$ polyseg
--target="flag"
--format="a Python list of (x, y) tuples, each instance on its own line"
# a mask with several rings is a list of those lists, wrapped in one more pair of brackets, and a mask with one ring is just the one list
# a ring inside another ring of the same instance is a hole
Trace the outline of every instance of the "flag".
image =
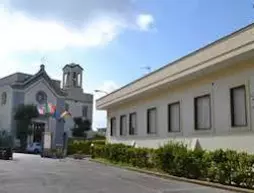
[(52, 116), (54, 118), (59, 120), (61, 117), (60, 118), (60, 114), (56, 109), (54, 113)]
[(54, 115), (54, 114), (56, 111), (56, 106), (50, 103), (45, 103), (45, 105), (41, 106), (37, 106), (38, 113), (41, 115), (45, 115), (47, 114)]
[(71, 113), (67, 111), (64, 111), (61, 115), (60, 117), (62, 118), (66, 118), (72, 115), (71, 114)]
[(54, 114), (56, 110), (56, 106), (51, 103), (46, 103), (45, 106), (45, 114), (49, 114), (53, 115)]
[(41, 106), (37, 106), (38, 113), (41, 115), (44, 115), (44, 110)]
[(53, 115), (56, 111), (56, 106), (50, 103), (48, 105), (49, 113)]

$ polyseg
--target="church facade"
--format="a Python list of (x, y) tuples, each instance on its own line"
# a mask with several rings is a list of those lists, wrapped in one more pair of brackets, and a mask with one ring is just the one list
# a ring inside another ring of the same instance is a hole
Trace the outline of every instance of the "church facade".
[(93, 103), (93, 94), (88, 94), (83, 92), (82, 82), (83, 74), (83, 68), (77, 64), (72, 63), (64, 66), (63, 71), (63, 75), (62, 86), (60, 80), (55, 80), (50, 78), (47, 73), (44, 65), (41, 65), (39, 71), (33, 75), (22, 73), (15, 73), (0, 79), (0, 129), (8, 132), (15, 136), (16, 126), (15, 119), (14, 121), (15, 109), (22, 104), (27, 104), (42, 105), (46, 103), (55, 104), (58, 112), (68, 111), (72, 116), (64, 121), (59, 121), (52, 117), (40, 116), (32, 121), (31, 128), (33, 132), (29, 139), (30, 142), (42, 142), (42, 133), (46, 131), (51, 133), (52, 137), (51, 139), (52, 143), (52, 147), (63, 146), (67, 136), (71, 136), (71, 130), (74, 126), (73, 117), (82, 117), (82, 119), (89, 119), (92, 125)]

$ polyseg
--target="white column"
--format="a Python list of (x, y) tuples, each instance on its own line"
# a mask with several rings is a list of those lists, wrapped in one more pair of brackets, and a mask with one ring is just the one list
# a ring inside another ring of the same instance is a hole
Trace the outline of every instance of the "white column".
[(62, 86), (62, 88), (64, 88), (66, 83), (66, 73), (63, 73)]
[(82, 79), (82, 73), (80, 73), (80, 87), (82, 88), (83, 81), (82, 83), (83, 80)]

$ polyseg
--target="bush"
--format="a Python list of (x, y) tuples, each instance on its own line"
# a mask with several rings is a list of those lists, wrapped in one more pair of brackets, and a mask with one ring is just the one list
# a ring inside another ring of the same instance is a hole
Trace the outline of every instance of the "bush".
[(68, 143), (68, 155), (72, 155), (77, 153), (80, 152), (84, 154), (88, 154), (90, 153), (90, 149), (91, 143), (90, 141), (81, 141), (75, 140), (75, 141)]
[(240, 153), (230, 150), (218, 150), (210, 152), (201, 150), (189, 150), (184, 144), (171, 142), (157, 149), (135, 148), (121, 144), (117, 144), (95, 145), (92, 150), (92, 158), (103, 158), (113, 162), (119, 162), (128, 164), (135, 167), (146, 168), (154, 168), (172, 175), (203, 180), (207, 180), (224, 184), (248, 188), (254, 188), (254, 155), (250, 155), (246, 153)]
[(93, 146), (101, 145), (105, 145), (105, 140), (94, 140), (91, 142), (95, 145)]
[(86, 154), (90, 154), (91, 148), (91, 144), (94, 144), (94, 146), (98, 146), (105, 145), (105, 140), (97, 140), (93, 141), (83, 140), (70, 140), (68, 144), (68, 155), (71, 155), (79, 153)]
[(104, 140), (105, 142), (106, 138), (107, 137), (97, 134), (91, 139), (94, 140)]
[(134, 148), (130, 146), (127, 146), (123, 144), (106, 144), (108, 145), (100, 146), (95, 146), (92, 153), (92, 157), (95, 158), (104, 158), (109, 160), (113, 162), (120, 162), (129, 164), (142, 168), (146, 168), (151, 167), (152, 163), (151, 164), (150, 158), (151, 150), (146, 148)]

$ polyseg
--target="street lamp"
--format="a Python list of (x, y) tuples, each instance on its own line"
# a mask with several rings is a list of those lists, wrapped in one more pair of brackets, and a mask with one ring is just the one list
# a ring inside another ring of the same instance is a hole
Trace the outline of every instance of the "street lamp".
[(93, 90), (98, 93), (103, 93), (107, 95), (108, 94), (110, 94), (108, 92), (101, 90)]

